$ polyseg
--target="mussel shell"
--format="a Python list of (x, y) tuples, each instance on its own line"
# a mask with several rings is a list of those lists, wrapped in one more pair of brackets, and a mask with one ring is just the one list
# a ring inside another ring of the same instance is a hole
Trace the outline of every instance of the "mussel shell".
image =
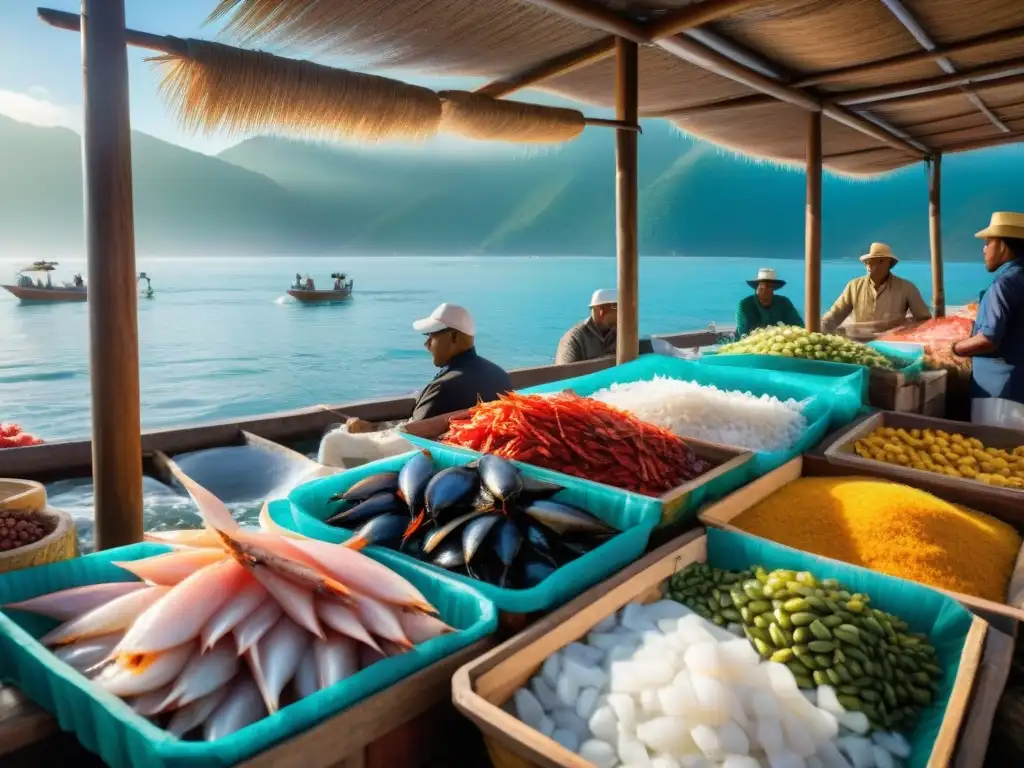
[(543, 581), (555, 572), (556, 568), (549, 563), (538, 560), (529, 560), (524, 563), (521, 576), (522, 584), (523, 588), (529, 588), (535, 586)]
[(397, 472), (384, 472), (372, 475), (357, 482), (345, 491), (332, 497), (332, 500), (342, 500), (350, 502), (361, 502), (377, 494), (384, 492), (394, 493), (399, 489)]
[(495, 534), (491, 538), (493, 550), (499, 559), (506, 568), (510, 567), (522, 546), (523, 537), (515, 523), (511, 519), (506, 519), (497, 525)]
[(392, 512), (401, 512), (403, 508), (400, 502), (392, 492), (381, 492), (355, 505), (332, 516), (325, 521), (331, 525), (350, 528), (353, 524), (360, 524), (373, 517)]
[(472, 502), (472, 507), (477, 510), (484, 512), (489, 512), (494, 511), (496, 503), (496, 499), (486, 487), (482, 484)]
[(461, 542), (454, 539), (439, 547), (431, 562), (440, 567), (448, 569), (457, 569), (465, 566), (465, 559), (462, 549)]
[(409, 460), (402, 468), (398, 475), (398, 486), (411, 514), (415, 517), (423, 508), (425, 491), (430, 479), (434, 476), (436, 469), (427, 451), (421, 451)]
[(400, 541), (409, 523), (409, 516), (403, 512), (383, 514), (371, 519), (356, 531), (356, 535), (364, 539), (370, 544), (386, 544)]
[(557, 502), (546, 500), (537, 500), (522, 508), (522, 512), (558, 534), (575, 533), (593, 533), (614, 532), (613, 528), (594, 516), (578, 508)]
[(471, 563), (475, 555), (495, 524), (503, 519), (502, 515), (494, 513), (481, 515), (469, 522), (463, 530), (462, 539), (464, 552), (467, 563)]
[(466, 565), (469, 575), (473, 578), (486, 583), (497, 585), (505, 571), (505, 567), (498, 560), (492, 552), (482, 551), (477, 553), (473, 561)]
[(478, 470), (482, 483), (494, 498), (506, 502), (516, 497), (523, 489), (523, 481), (517, 468), (506, 460), (491, 454), (485, 454), (478, 461)]
[(531, 500), (547, 499), (564, 490), (564, 486), (559, 485), (555, 483), (527, 475), (521, 476), (523, 485), (522, 492), (522, 496), (528, 496)]
[(479, 475), (474, 471), (464, 467), (450, 467), (440, 471), (429, 480), (425, 490), (424, 499), (427, 516), (431, 518), (435, 518), (446, 509), (458, 504), (475, 492), (479, 482)]
[(434, 551), (448, 536), (452, 534), (463, 525), (480, 516), (485, 513), (474, 511), (470, 511), (455, 518), (427, 534), (423, 542), (423, 553), (428, 554)]

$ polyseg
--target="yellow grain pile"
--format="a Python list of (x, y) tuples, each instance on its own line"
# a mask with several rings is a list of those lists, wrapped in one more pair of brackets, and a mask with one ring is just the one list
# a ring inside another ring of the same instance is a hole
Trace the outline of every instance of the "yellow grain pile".
[(910, 580), (999, 602), (1006, 601), (1008, 585), (1021, 544), (1021, 537), (1011, 526), (984, 514), (953, 505), (927, 493), (907, 486), (871, 479), (837, 478), (801, 478), (787, 485), (731, 521), (737, 528), (785, 545)]

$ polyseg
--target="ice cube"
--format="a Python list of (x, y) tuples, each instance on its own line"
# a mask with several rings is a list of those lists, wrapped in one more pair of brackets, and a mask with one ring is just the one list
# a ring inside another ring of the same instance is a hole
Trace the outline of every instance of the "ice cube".
[(746, 729), (749, 723), (749, 719), (740, 697), (737, 693), (736, 689), (732, 689), (727, 686), (725, 692), (727, 707), (730, 719), (734, 720), (741, 727)]
[(730, 720), (719, 728), (719, 735), (721, 742), (721, 747), (723, 751), (729, 754), (740, 755), (747, 755), (750, 751), (750, 742), (743, 728), (735, 722)]
[(671, 681), (674, 676), (672, 665), (666, 662), (646, 661), (618, 661), (612, 664), (610, 672), (610, 687), (613, 692), (638, 693), (646, 688), (663, 686)]
[(636, 729), (636, 735), (641, 741), (657, 753), (683, 754), (696, 751), (696, 747), (687, 728), (687, 722), (681, 718), (663, 716), (654, 718), (638, 725)]
[(721, 740), (718, 733), (715, 728), (703, 724), (694, 727), (690, 732), (691, 737), (698, 749), (702, 752), (704, 756), (710, 760), (716, 761), (721, 760), (723, 755), (722, 750)]
[(562, 704), (568, 707), (574, 707), (579, 694), (579, 686), (571, 673), (567, 673), (564, 669), (558, 678), (555, 690), (557, 697)]
[(812, 755), (806, 759), (807, 768), (825, 768), (824, 764), (821, 759), (816, 756), (817, 755)]
[(743, 682), (743, 676), (750, 667), (756, 667), (760, 662), (760, 657), (748, 641), (744, 638), (729, 641), (722, 643), (718, 646), (718, 651), (729, 678), (739, 682)]
[(664, 599), (645, 606), (644, 613), (647, 619), (655, 623), (667, 619), (679, 619), (694, 612), (675, 600)]
[(592, 632), (587, 635), (588, 644), (592, 647), (599, 649), (605, 653), (607, 653), (613, 649), (623, 644), (622, 634), (617, 632), (610, 632), (604, 633)]
[(857, 734), (866, 735), (870, 730), (870, 724), (866, 715), (862, 712), (848, 711), (837, 716), (840, 723), (845, 727)]
[(756, 730), (756, 739), (761, 749), (769, 755), (785, 752), (785, 740), (780, 718), (774, 717), (759, 717)]
[(557, 684), (561, 669), (561, 655), (557, 652), (551, 655), (543, 662), (541, 672), (548, 685), (554, 688)]
[(615, 712), (609, 705), (605, 704), (596, 709), (589, 719), (588, 723), (591, 733), (598, 739), (611, 743), (616, 743), (618, 731), (618, 723)]
[(554, 733), (556, 726), (553, 720), (549, 716), (544, 716), (541, 720), (536, 729), (537, 730), (544, 735), (549, 737)]
[(679, 761), (681, 768), (709, 768), (714, 764), (701, 754), (688, 754), (679, 758)]
[(577, 715), (584, 720), (588, 720), (596, 707), (600, 694), (596, 688), (588, 687), (581, 691), (577, 700), (575, 710)]
[(560, 744), (568, 750), (572, 752), (576, 752), (580, 745), (579, 737), (571, 731), (564, 729), (556, 729), (552, 735), (552, 739)]
[(789, 711), (783, 710), (781, 714), (781, 720), (786, 741), (789, 750), (804, 758), (816, 753), (816, 745), (802, 722)]
[(680, 768), (680, 763), (675, 758), (670, 755), (661, 754), (655, 756), (651, 761), (653, 768)]
[(817, 707), (838, 716), (846, 711), (838, 701), (837, 695), (835, 689), (830, 686), (822, 685), (817, 688)]
[(615, 629), (618, 623), (618, 619), (615, 612), (596, 623), (591, 629), (592, 632), (603, 633), (610, 632)]
[(896, 768), (896, 762), (894, 757), (886, 750), (875, 743), (872, 748), (876, 768)]
[(610, 693), (606, 698), (608, 703), (615, 715), (618, 725), (626, 729), (632, 728), (636, 721), (636, 704), (633, 698), (629, 694), (615, 693)]
[(806, 764), (804, 758), (792, 752), (786, 751), (782, 751), (768, 756), (768, 763), (771, 768), (805, 768)]
[(727, 754), (722, 763), (722, 768), (760, 768), (760, 764), (758, 760), (747, 755), (743, 754)]
[(749, 699), (751, 708), (755, 716), (760, 719), (767, 718), (777, 718), (779, 715), (779, 708), (775, 698), (770, 691), (762, 690), (754, 690)]
[(700, 709), (701, 721), (711, 725), (721, 725), (729, 720), (729, 706), (728, 689), (717, 679), (699, 674), (691, 674), (691, 681)]
[(570, 676), (577, 688), (592, 687), (602, 690), (607, 683), (607, 677), (602, 669), (598, 666), (584, 663), (574, 658), (566, 658), (563, 664), (562, 674)]
[(635, 632), (643, 632), (649, 630), (657, 630), (656, 624), (647, 618), (645, 608), (641, 603), (631, 602), (626, 605), (623, 609), (621, 619), (622, 626)]
[(590, 737), (590, 731), (589, 727), (585, 721), (579, 718), (577, 714), (571, 709), (559, 709), (552, 712), (551, 716), (557, 728), (573, 732), (581, 741)]
[(692, 644), (685, 650), (684, 659), (687, 667), (692, 674), (702, 675), (715, 678), (721, 678), (723, 672), (722, 663), (717, 644), (713, 642)]
[(815, 755), (820, 758), (825, 768), (853, 768), (832, 740), (821, 745)]
[(872, 739), (876, 744), (889, 752), (894, 756), (898, 758), (905, 759), (909, 757), (911, 751), (910, 746), (905, 737), (899, 733), (893, 732), (875, 731), (872, 735)]
[(691, 614), (684, 617), (678, 621), (675, 635), (679, 638), (687, 645), (712, 642), (716, 640), (715, 636), (709, 632), (708, 627), (714, 625), (709, 625), (703, 618), (695, 614)]
[(544, 709), (549, 711), (559, 706), (559, 700), (555, 692), (541, 674), (533, 678), (530, 683), (530, 688), (532, 692)]
[(874, 764), (874, 749), (875, 745), (869, 739), (859, 736), (846, 736), (837, 740), (836, 744), (849, 758), (855, 768), (871, 768)]
[(625, 766), (641, 768), (653, 768), (646, 747), (630, 731), (620, 731), (617, 746), (617, 751), (619, 758)]
[(817, 690), (812, 690), (800, 689), (801, 694), (811, 705), (817, 706)]
[(789, 668), (782, 664), (774, 662), (767, 662), (761, 665), (768, 676), (770, 684), (776, 695), (781, 697), (790, 696), (796, 696), (799, 691), (794, 675)]
[(562, 649), (563, 656), (566, 660), (573, 659), (578, 661), (585, 666), (592, 666), (600, 663), (605, 653), (602, 649), (589, 646), (579, 642), (574, 642)]
[(684, 670), (675, 679), (672, 685), (660, 688), (657, 693), (662, 712), (670, 716), (686, 716), (698, 711), (700, 706), (690, 680), (688, 673)]
[(679, 619), (675, 618), (670, 618), (666, 619), (661, 619), (657, 621), (657, 628), (666, 635), (671, 635), (676, 632), (678, 625)]
[(663, 714), (657, 689), (647, 688), (641, 692), (639, 697), (642, 711), (648, 717), (658, 716)]
[(514, 697), (517, 716), (520, 720), (530, 727), (536, 729), (545, 715), (545, 711), (541, 704), (533, 694), (527, 688), (520, 688), (514, 693)]
[(618, 760), (615, 748), (611, 744), (601, 740), (595, 739), (589, 739), (581, 744), (578, 753), (580, 757), (592, 763), (598, 768), (613, 768), (617, 765)]

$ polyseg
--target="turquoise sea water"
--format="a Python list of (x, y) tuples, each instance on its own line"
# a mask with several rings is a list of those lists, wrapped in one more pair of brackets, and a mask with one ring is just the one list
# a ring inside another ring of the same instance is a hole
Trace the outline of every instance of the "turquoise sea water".
[[(146, 428), (202, 422), (312, 405), (411, 392), (428, 381), (435, 371), (410, 323), (446, 300), (465, 304), (477, 318), (479, 352), (509, 368), (551, 363), (560, 334), (584, 316), (591, 291), (616, 285), (616, 265), (609, 258), (469, 257), (424, 257), (380, 258), (222, 258), (138, 259), (138, 268), (151, 276), (156, 298), (138, 301), (143, 421)], [(0, 421), (14, 421), (46, 440), (87, 437), (89, 433), (88, 313), (86, 304), (24, 306), (4, 291), (0, 295)], [(749, 291), (744, 282), (762, 266), (773, 266), (789, 284), (784, 290), (799, 307), (803, 301), (803, 265), (801, 261), (772, 259), (769, 253), (762, 258), (644, 258), (640, 266), (641, 333), (675, 332), (706, 327), (711, 320), (731, 325), (736, 302)], [(342, 305), (300, 306), (284, 294), (296, 271), (308, 272), (323, 286), (334, 269), (346, 272), (356, 281), (353, 299)], [(948, 303), (973, 301), (990, 280), (978, 261), (946, 264)], [(827, 308), (849, 278), (864, 273), (858, 261), (826, 263), (823, 268), (823, 302)], [(901, 262), (897, 273), (918, 283), (927, 301), (931, 290), (928, 264)], [(58, 280), (86, 270), (83, 260), (61, 259)], [(23, 261), (0, 261), (0, 277), (6, 283)]]

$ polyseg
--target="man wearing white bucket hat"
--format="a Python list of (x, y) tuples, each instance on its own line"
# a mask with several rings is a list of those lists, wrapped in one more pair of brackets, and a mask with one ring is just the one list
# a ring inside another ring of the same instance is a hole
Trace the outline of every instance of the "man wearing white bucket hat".
[[(971, 338), (953, 343), (952, 350), (955, 355), (973, 358), (971, 394), (972, 400), (998, 398), (1024, 405), (1024, 213), (996, 212), (991, 215), (990, 225), (975, 235), (985, 241), (983, 253), (986, 269), (996, 277), (982, 296)], [(1018, 415), (1024, 425), (1024, 411)], [(972, 413), (980, 410), (972, 405)]]
[(868, 252), (860, 257), (860, 261), (865, 264), (867, 275), (850, 281), (836, 301), (822, 319), (822, 330), (827, 333), (834, 332), (852, 313), (852, 325), (849, 329), (849, 336), (859, 339), (870, 339), (878, 334), (904, 324), (909, 312), (917, 322), (929, 319), (931, 314), (918, 289), (912, 282), (895, 276), (890, 271), (899, 261), (887, 244), (877, 242), (871, 244)]
[(784, 296), (776, 296), (775, 291), (785, 286), (786, 282), (777, 278), (776, 270), (769, 268), (760, 268), (756, 279), (747, 281), (748, 285), (755, 289), (755, 293), (742, 299), (737, 307), (736, 326), (736, 337), (740, 338), (759, 328), (778, 324), (804, 326), (802, 318), (790, 300)]
[(599, 289), (592, 294), (590, 305), (590, 316), (565, 333), (558, 344), (555, 360), (556, 365), (561, 365), (595, 359), (615, 355), (617, 335), (617, 295), (614, 289)]

